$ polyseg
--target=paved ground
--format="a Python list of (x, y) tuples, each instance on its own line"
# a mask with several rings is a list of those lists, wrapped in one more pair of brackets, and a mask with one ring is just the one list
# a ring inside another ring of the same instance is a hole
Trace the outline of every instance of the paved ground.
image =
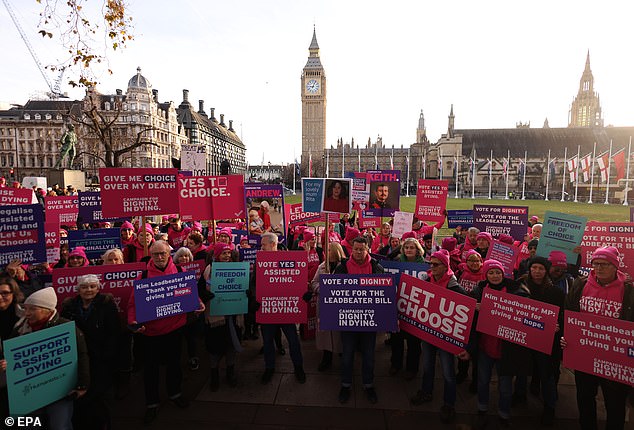
[[(296, 382), (292, 372), (293, 368), (288, 355), (277, 357), (277, 371), (271, 384), (262, 385), (259, 378), (263, 369), (263, 357), (259, 353), (261, 341), (244, 341), (245, 351), (239, 355), (239, 386), (230, 389), (222, 380), (219, 392), (213, 393), (208, 390), (209, 369), (207, 359), (203, 357), (199, 371), (185, 370), (184, 394), (193, 401), (187, 410), (179, 409), (168, 401), (164, 401), (160, 408), (158, 418), (149, 428), (170, 430), (225, 429), (417, 429), (470, 429), (475, 421), (476, 397), (468, 391), (469, 379), (459, 386), (455, 422), (450, 425), (441, 424), (439, 417), (442, 395), (442, 382), (439, 369), (436, 374), (434, 401), (421, 406), (411, 406), (408, 400), (417, 390), (420, 384), (420, 373), (414, 381), (406, 381), (401, 372), (395, 376), (388, 376), (390, 351), (383, 343), (377, 345), (376, 368), (376, 387), (379, 401), (375, 406), (368, 403), (360, 389), (360, 359), (356, 364), (355, 388), (350, 402), (343, 407), (337, 400), (339, 385), (339, 363), (336, 356), (331, 372), (318, 373), (316, 369), (322, 354), (314, 348), (314, 341), (302, 341), (307, 382), (303, 385)], [(121, 400), (111, 399), (113, 418), (113, 429), (120, 430), (141, 428), (144, 408), (142, 373), (135, 373), (132, 378), (130, 394)], [(574, 380), (569, 370), (564, 370), (560, 383), (556, 426), (557, 430), (578, 428), (575, 395)], [(540, 428), (541, 401), (529, 395), (528, 403), (512, 410), (513, 428), (522, 429)], [(488, 429), (498, 428), (495, 410), (496, 388), (493, 382), (491, 412)], [(603, 406), (600, 402), (599, 417), (604, 418)]]

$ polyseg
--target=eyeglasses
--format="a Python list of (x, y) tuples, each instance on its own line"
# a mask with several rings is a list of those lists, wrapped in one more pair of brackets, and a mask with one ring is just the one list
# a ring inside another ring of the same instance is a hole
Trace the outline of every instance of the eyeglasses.
[(174, 218), (172, 218), (168, 220), (170, 223), (178, 222), (178, 219)]
[(165, 256), (169, 255), (169, 252), (152, 252), (151, 255), (154, 256)]
[(443, 265), (440, 263), (430, 263), (431, 268), (432, 267), (436, 267), (441, 266)]
[(5, 298), (13, 294), (13, 292), (11, 291), (1, 291), (0, 294), (1, 297)]
[(604, 263), (592, 262), (592, 267), (595, 268), (599, 268), (603, 269), (606, 268), (612, 264), (610, 263)]

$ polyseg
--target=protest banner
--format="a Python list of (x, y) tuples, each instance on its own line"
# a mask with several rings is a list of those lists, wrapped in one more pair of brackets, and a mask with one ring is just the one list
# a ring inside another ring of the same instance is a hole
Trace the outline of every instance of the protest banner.
[(15, 205), (0, 207), (0, 266), (5, 266), (14, 260), (19, 260), (24, 264), (29, 264), (42, 262), (46, 262), (46, 256), (44, 226), (44, 214), (42, 206), (38, 203), (33, 205)]
[[(193, 176), (203, 176), (207, 174), (206, 165), (206, 159), (207, 157), (205, 145), (181, 144), (181, 169), (192, 172)], [(197, 218), (200, 219), (208, 219), (206, 218)]]
[(178, 188), (180, 211), (183, 220), (200, 220), (223, 219), (245, 218), (244, 207), (244, 181), (242, 175), (206, 176), (191, 176), (187, 177), (181, 175), (178, 179)]
[(567, 311), (564, 314), (564, 330), (567, 346), (563, 350), (563, 363), (565, 367), (583, 372), (624, 384), (634, 386), (634, 322), (600, 316), (592, 313)]
[(199, 279), (203, 272), (207, 264), (205, 260), (196, 260), (186, 263), (180, 264), (176, 264), (181, 268), (183, 272), (192, 272), (196, 275), (196, 279)]
[(303, 212), (322, 212), (323, 208), (324, 190), (324, 181), (320, 178), (302, 178), (302, 208)]
[(369, 207), (370, 195), (370, 184), (366, 177), (366, 174), (362, 172), (355, 172), (354, 176), (351, 183), (351, 189), (350, 198), (351, 196), (352, 209), (361, 212), (365, 210)]
[(78, 192), (78, 219), (83, 223), (112, 222), (121, 221), (124, 218), (107, 218), (103, 217), (102, 209), (101, 196), (99, 192)]
[(412, 231), (412, 223), (414, 215), (413, 213), (408, 212), (394, 211), (394, 220), (392, 230), (392, 235), (400, 238), (407, 232)]
[(72, 321), (3, 341), (3, 353), (7, 362), (6, 373), (6, 380), (9, 402), (9, 410), (12, 415), (25, 415), (66, 397), (77, 385), (77, 374), (78, 368), (75, 323)]
[(256, 299), (261, 305), (256, 314), (256, 322), (264, 324), (274, 324), (307, 323), (307, 304), (302, 298), (303, 294), (307, 292), (308, 276), (307, 253), (302, 251), (274, 251), (270, 252), (258, 251), (256, 261)]
[(68, 232), (69, 251), (78, 246), (85, 247), (86, 256), (90, 259), (97, 259), (101, 257), (105, 251), (115, 248), (121, 248), (120, 228), (107, 228), (103, 229), (77, 230), (72, 230)]
[(341, 220), (338, 213), (327, 213), (323, 212), (320, 217), (320, 221), (324, 223), (325, 223), (327, 218), (331, 223), (337, 223)]
[[(249, 183), (244, 185), (244, 203), (245, 212), (248, 218), (248, 212), (254, 209), (258, 210), (260, 214), (259, 217), (263, 221), (264, 227), (263, 231), (269, 231), (275, 233), (278, 237), (279, 243), (285, 243), (286, 233), (286, 223), (284, 219), (284, 194), (282, 185), (278, 184), (272, 185), (257, 183)], [(253, 231), (250, 219), (247, 219), (249, 234), (258, 234)]]
[(399, 210), (400, 198), (400, 170), (368, 170), (366, 173), (366, 178), (370, 183), (370, 202), (368, 208), (364, 214), (369, 217), (393, 217), (395, 211)]
[(31, 188), (10, 188), (6, 187), (4, 188), (0, 188), (0, 206), (17, 205), (26, 205), (38, 203), (33, 191)]
[(288, 225), (292, 227), (301, 224), (305, 224), (320, 221), (321, 214), (318, 212), (303, 212), (301, 202), (296, 204), (285, 204), (285, 210), (286, 218), (288, 221)]
[(517, 240), (523, 241), (528, 225), (528, 207), (524, 206), (508, 206), (486, 205), (473, 205), (473, 217), (474, 221), (473, 225), (481, 231), (490, 233), (495, 238), (502, 234), (506, 234), (510, 235)]
[(559, 311), (558, 306), (506, 293), (489, 288), (484, 288), (476, 330), (483, 333), (547, 354), (551, 354)]
[(244, 261), (248, 262), (252, 264), (255, 263), (258, 249), (254, 248), (244, 248), (240, 247), (239, 250), (240, 257), (240, 261)]
[(488, 249), (485, 260), (493, 259), (499, 261), (503, 267), (505, 276), (513, 278), (513, 273), (519, 252), (519, 248), (515, 247), (514, 245), (505, 243), (498, 240), (493, 240)]
[(140, 323), (181, 314), (194, 311), (199, 309), (199, 301), (197, 291), (197, 278), (193, 272), (185, 272), (134, 281), (134, 295), (136, 311), (136, 320)]
[(55, 223), (46, 223), (44, 224), (45, 236), (46, 260), (49, 263), (56, 263), (60, 258), (60, 245), (59, 224)]
[(328, 212), (338, 214), (350, 213), (352, 209), (352, 200), (350, 195), (352, 187), (352, 180), (348, 178), (328, 178), (324, 180), (324, 191), (323, 212)]
[(547, 258), (552, 250), (563, 251), (566, 255), (567, 263), (572, 264), (576, 264), (578, 255), (572, 250), (581, 244), (585, 229), (587, 218), (585, 217), (550, 211), (546, 211), (543, 222), (536, 255)]
[(598, 222), (590, 221), (586, 225), (581, 245), (581, 267), (589, 272), (591, 265), (591, 256), (598, 247), (613, 246), (619, 250), (619, 270), (629, 273), (631, 277), (634, 276), (634, 264), (627, 265), (626, 262), (634, 262), (634, 224), (628, 223), (616, 223)]
[(120, 316), (127, 320), (127, 311), (128, 303), (133, 287), (133, 281), (139, 277), (142, 271), (147, 268), (147, 263), (138, 263), (117, 264), (109, 265), (90, 266), (75, 268), (58, 268), (53, 270), (52, 279), (52, 286), (55, 290), (58, 301), (58, 310), (61, 310), (62, 303), (67, 298), (76, 296), (78, 292), (78, 280), (80, 276), (92, 274), (99, 277), (100, 281), (100, 293), (112, 294)]
[(248, 299), (246, 292), (249, 288), (249, 272), (250, 266), (248, 262), (214, 262), (211, 268), (211, 275), (207, 283), (215, 297), (211, 300), (209, 310), (211, 316), (230, 315), (246, 314), (248, 311)]
[(381, 265), (384, 269), (385, 273), (389, 273), (395, 275), (398, 283), (399, 275), (406, 274), (419, 279), (423, 279), (426, 277), (426, 273), (430, 268), (429, 264), (426, 262), (421, 263), (409, 262), (394, 261), (386, 259), (381, 261)]
[(169, 168), (99, 168), (101, 190), (102, 214), (106, 217), (127, 217), (179, 213), (179, 202), (177, 184), (178, 170)]
[(438, 286), (406, 274), (402, 274), (398, 285), (397, 298), (397, 304), (399, 324), (400, 329), (418, 338), (453, 354), (457, 354), (464, 350), (468, 344), (471, 327), (475, 312), (476, 300), (465, 295)]
[(460, 226), (464, 229), (463, 230), (473, 226), (473, 210), (447, 210), (447, 220), (448, 228), (454, 229)]
[(56, 222), (61, 225), (76, 225), (78, 214), (78, 196), (45, 196), (45, 206), (46, 222)]
[(431, 221), (436, 222), (445, 220), (446, 203), (448, 194), (448, 181), (444, 180), (436, 180), (418, 179), (417, 189), (415, 213), (419, 219), (426, 221)]
[(397, 324), (396, 307), (394, 306), (396, 295), (396, 282), (392, 275), (387, 274), (347, 275), (320, 275), (319, 312), (320, 330), (347, 331), (363, 331), (368, 332), (387, 331), (396, 332)]
[[(370, 228), (381, 228), (381, 217), (368, 217), (363, 214), (365, 212), (362, 210), (357, 211), (358, 217), (359, 228), (365, 229)], [(411, 230), (411, 224), (410, 227)]]

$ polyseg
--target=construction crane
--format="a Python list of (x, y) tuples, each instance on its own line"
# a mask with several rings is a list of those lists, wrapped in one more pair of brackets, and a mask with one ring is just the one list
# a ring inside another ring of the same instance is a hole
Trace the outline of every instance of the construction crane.
[(49, 98), (54, 99), (68, 97), (61, 93), (60, 87), (64, 72), (64, 68), (61, 69), (59, 74), (53, 85), (50, 80), (46, 71), (29, 41), (18, 20), (8, 0), (2, 0), (4, 4), (22, 39), (36, 64), (50, 91), (48, 94)]

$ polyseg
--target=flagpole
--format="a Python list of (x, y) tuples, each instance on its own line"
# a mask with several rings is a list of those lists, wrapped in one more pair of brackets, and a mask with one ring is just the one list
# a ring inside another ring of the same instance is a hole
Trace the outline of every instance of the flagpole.
[(623, 205), (626, 206), (628, 205), (629, 182), (629, 172), (630, 166), (631, 148), (632, 139), (631, 135), (629, 139), (628, 150), (627, 162), (626, 175), (625, 189), (624, 196), (624, 200)]
[(493, 158), (492, 149), (490, 153), (489, 166), (489, 184), (488, 195), (488, 199), (490, 199), (492, 198), (491, 194), (492, 188), (492, 160)]
[[(341, 178), (344, 178), (345, 176), (345, 145), (342, 140), (342, 163)], [(328, 232), (327, 233), (328, 235)]]
[(580, 145), (578, 145), (578, 150), (576, 162), (576, 175), (575, 192), (575, 196), (574, 203), (578, 202), (577, 196), (578, 196), (579, 173), (580, 155)]
[(330, 150), (326, 149), (326, 176), (328, 179), (329, 175), (329, 151)]
[(590, 204), (594, 203), (592, 201), (593, 187), (594, 173), (594, 169), (596, 153), (596, 142), (595, 140), (593, 147), (593, 152), (591, 170), (591, 185), (590, 190), (588, 203)]
[(559, 201), (564, 202), (565, 200), (565, 185), (566, 181), (567, 159), (567, 146), (565, 149), (563, 166), (562, 181), (562, 185), (561, 200)]
[(476, 158), (477, 154), (475, 148), (474, 148), (473, 152), (473, 156), (471, 165), (472, 173), (472, 189), (471, 198), (474, 199), (475, 197), (475, 184), (477, 171), (476, 164), (477, 163)]
[(612, 157), (612, 138), (610, 141), (609, 154), (607, 170), (607, 176), (606, 191), (606, 195), (605, 199), (604, 204), (609, 204), (609, 198), (610, 178), (611, 159)]
[(424, 154), (422, 156), (422, 169), (423, 179), (426, 179), (426, 162)]
[(525, 151), (524, 166), (523, 178), (522, 191), (522, 196), (521, 200), (525, 200), (525, 187), (526, 183), (525, 181), (526, 177), (527, 165), (527, 151)]
[(443, 166), (441, 150), (440, 146), (438, 149), (438, 159), (437, 168), (439, 177), (437, 178), (440, 180), (442, 180), (443, 172), (442, 173)]
[(297, 160), (295, 154), (295, 147), (294, 150), (294, 158), (293, 175), (293, 192), (294, 196), (296, 192), (296, 176), (297, 164)]
[(378, 160), (378, 144), (375, 144), (375, 169), (377, 170), (379, 169)]
[(507, 150), (507, 165), (506, 169), (505, 188), (505, 200), (507, 200), (509, 199), (508, 194), (508, 182), (510, 166), (510, 150), (511, 149)]
[(458, 196), (458, 186), (459, 170), (459, 166), (460, 168), (458, 153), (456, 153), (454, 164), (456, 173), (455, 178), (455, 197), (457, 200)]
[(410, 175), (410, 150), (408, 147), (407, 158), (407, 176), (406, 193), (406, 197), (409, 197), (409, 193)]
[(358, 172), (361, 172), (361, 149), (359, 144), (358, 149)]
[(549, 187), (550, 173), (550, 162), (551, 162), (550, 158), (551, 154), (551, 150), (549, 149), (548, 153), (547, 172), (546, 182), (545, 197), (545, 201), (549, 201), (548, 196)]

